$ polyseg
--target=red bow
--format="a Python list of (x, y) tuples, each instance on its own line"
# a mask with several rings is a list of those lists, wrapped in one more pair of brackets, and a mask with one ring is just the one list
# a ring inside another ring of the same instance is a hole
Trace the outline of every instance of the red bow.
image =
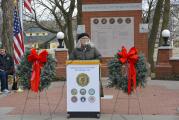
[(128, 70), (128, 94), (131, 94), (131, 88), (133, 85), (133, 89), (136, 89), (136, 72), (135, 65), (139, 57), (138, 57), (137, 53), (137, 49), (134, 47), (133, 46), (127, 54), (127, 51), (125, 47), (122, 47), (122, 51), (117, 53), (120, 57), (119, 60), (119, 62), (120, 60), (122, 64), (127, 63), (129, 63)]
[(45, 50), (41, 51), (39, 55), (37, 53), (35, 49), (33, 48), (32, 47), (30, 55), (28, 55), (28, 61), (33, 63), (32, 71), (31, 80), (31, 87), (32, 91), (37, 92), (38, 92), (40, 81), (40, 76), (41, 68), (44, 64), (45, 63), (47, 62), (47, 58), (48, 52)]

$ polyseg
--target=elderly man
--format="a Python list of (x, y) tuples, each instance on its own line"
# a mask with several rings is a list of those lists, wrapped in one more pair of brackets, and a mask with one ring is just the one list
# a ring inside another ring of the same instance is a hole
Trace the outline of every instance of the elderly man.
[(14, 70), (14, 63), (12, 58), (8, 53), (7, 55), (5, 49), (0, 49), (0, 73), (1, 87), (1, 92), (5, 93), (9, 93), (10, 91), (8, 89), (8, 76), (9, 74), (13, 74)]
[[(70, 60), (101, 60), (102, 57), (100, 53), (94, 46), (91, 42), (89, 35), (86, 33), (82, 33), (78, 35), (78, 41), (76, 45), (76, 47), (72, 52), (69, 57)], [(100, 97), (104, 97), (102, 83), (100, 79)]]

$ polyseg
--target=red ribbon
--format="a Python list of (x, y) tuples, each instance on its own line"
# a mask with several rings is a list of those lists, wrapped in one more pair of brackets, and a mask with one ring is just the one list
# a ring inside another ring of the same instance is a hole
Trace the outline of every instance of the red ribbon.
[(47, 62), (47, 58), (48, 52), (45, 50), (41, 51), (39, 55), (37, 54), (36, 49), (32, 48), (31, 51), (30, 55), (28, 55), (28, 61), (33, 63), (32, 69), (31, 82), (31, 90), (35, 92), (38, 92), (40, 81), (40, 76), (41, 68), (44, 64), (45, 63)]
[(139, 57), (138, 57), (137, 53), (137, 49), (134, 47), (133, 46), (127, 54), (127, 51), (125, 47), (122, 47), (122, 51), (117, 53), (120, 57), (119, 58), (119, 62), (120, 60), (122, 64), (127, 63), (129, 63), (128, 68), (128, 94), (131, 94), (131, 90), (133, 86), (133, 89), (136, 89), (136, 72), (135, 65)]

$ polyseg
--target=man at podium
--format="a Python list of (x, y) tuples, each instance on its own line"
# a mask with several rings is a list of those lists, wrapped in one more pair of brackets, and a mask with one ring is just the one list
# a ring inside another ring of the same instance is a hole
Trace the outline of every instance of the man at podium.
[(76, 47), (72, 52), (70, 55), (69, 59), (72, 60), (92, 60), (99, 59), (99, 60), (101, 59), (101, 55), (91, 42), (88, 34), (86, 33), (83, 33), (79, 34), (77, 42)]
[[(76, 47), (71, 53), (69, 57), (70, 60), (101, 60), (102, 57), (98, 50), (97, 50), (91, 42), (90, 39), (89, 35), (86, 33), (82, 33), (78, 35)], [(103, 94), (103, 90), (101, 80), (100, 82), (101, 88), (100, 95), (101, 97), (105, 96)]]

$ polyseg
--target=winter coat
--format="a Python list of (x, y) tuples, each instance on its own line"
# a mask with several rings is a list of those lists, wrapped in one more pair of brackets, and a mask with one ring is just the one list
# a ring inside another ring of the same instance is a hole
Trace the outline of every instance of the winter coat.
[(8, 72), (8, 74), (13, 74), (14, 72), (14, 62), (12, 58), (9, 54), (4, 54), (6, 55), (0, 55), (0, 70), (3, 70)]
[(97, 59), (100, 60), (102, 56), (101, 55), (95, 47), (90, 47), (89, 45), (86, 49), (84, 48), (75, 48), (72, 52), (69, 57), (70, 60), (93, 60)]

